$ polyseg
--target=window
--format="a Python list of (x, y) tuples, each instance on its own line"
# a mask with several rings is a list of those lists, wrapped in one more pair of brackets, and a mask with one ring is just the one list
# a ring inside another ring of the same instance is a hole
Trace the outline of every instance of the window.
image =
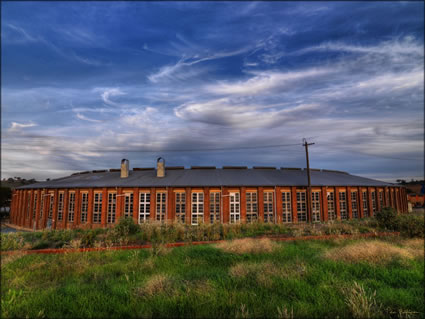
[(321, 218), (320, 196), (320, 191), (314, 191), (316, 192), (312, 192), (312, 221), (315, 222), (320, 222)]
[(292, 221), (292, 214), (291, 197), (291, 193), (289, 192), (282, 192), (282, 211), (283, 215), (282, 218), (282, 222), (287, 223), (293, 222)]
[(297, 217), (299, 222), (306, 222), (307, 220), (307, 212), (306, 199), (306, 195), (305, 191), (297, 191), (296, 195), (297, 199)]
[(218, 222), (220, 221), (220, 209), (221, 205), (220, 200), (220, 192), (210, 192), (210, 219), (211, 223)]
[(75, 192), (69, 192), (69, 196), (68, 211), (68, 221), (70, 222), (74, 222), (75, 206)]
[(230, 223), (235, 223), (240, 221), (240, 195), (238, 192), (234, 192), (229, 194), (230, 200)]
[(378, 194), (379, 198), (380, 208), (382, 209), (384, 206), (383, 195), (383, 191), (379, 191), (379, 196)]
[(36, 217), (37, 201), (38, 197), (38, 193), (36, 192), (34, 193), (33, 206), (33, 217), (31, 218), (35, 219)]
[(108, 193), (108, 204), (107, 219), (107, 223), (115, 223), (116, 217), (116, 193)]
[(376, 210), (376, 192), (374, 191), (371, 192), (372, 204), (372, 216), (375, 216)]
[(195, 192), (193, 193), (192, 194), (192, 225), (199, 225), (199, 223), (203, 222), (204, 210), (204, 194), (201, 192)]
[(39, 218), (42, 219), (44, 210), (44, 204), (45, 196), (44, 191), (41, 192), (40, 207), (40, 213)]
[(362, 197), (363, 211), (365, 217), (368, 216), (369, 216), (368, 209), (368, 208), (367, 191), (363, 191), (362, 193)]
[(274, 221), (273, 206), (273, 197), (274, 193), (272, 192), (264, 192), (264, 198), (263, 202), (264, 206), (264, 222), (272, 222)]
[(336, 218), (335, 203), (334, 192), (329, 192), (327, 193), (328, 211), (328, 220), (335, 220)]
[(101, 222), (102, 204), (102, 193), (94, 193), (93, 212), (93, 223), (99, 223)]
[(157, 220), (162, 222), (165, 220), (166, 206), (166, 193), (162, 192), (163, 193), (157, 193), (156, 196), (156, 218)]
[(150, 216), (150, 193), (145, 193), (139, 193), (139, 224), (144, 222), (148, 220)]
[(176, 192), (175, 195), (175, 215), (178, 222), (185, 223), (186, 202), (186, 193), (184, 192)]
[(133, 193), (124, 193), (124, 216), (127, 218), (132, 217), (133, 213)]
[(346, 196), (346, 192), (339, 192), (339, 198), (340, 212), (341, 220), (347, 220), (348, 218), (347, 207)]
[(31, 192), (29, 192), (31, 191), (27, 192), (27, 215), (26, 213), (27, 219), (30, 215), (31, 201)]
[(351, 200), (352, 212), (352, 216), (353, 218), (357, 218), (359, 217), (358, 214), (357, 195), (357, 192), (351, 192)]
[(53, 213), (54, 195), (53, 193), (49, 193), (50, 196), (49, 197), (50, 201), (49, 199), (49, 203), (48, 218), (51, 219), (52, 219)]
[(88, 193), (81, 193), (81, 223), (85, 223), (87, 222), (88, 214)]
[(246, 195), (246, 205), (247, 211), (246, 209), (247, 218), (247, 222), (249, 222), (249, 223), (257, 220), (258, 216), (257, 196), (257, 192), (247, 192)]
[(64, 192), (59, 192), (58, 201), (58, 210), (57, 217), (58, 221), (62, 221), (63, 220), (64, 196)]

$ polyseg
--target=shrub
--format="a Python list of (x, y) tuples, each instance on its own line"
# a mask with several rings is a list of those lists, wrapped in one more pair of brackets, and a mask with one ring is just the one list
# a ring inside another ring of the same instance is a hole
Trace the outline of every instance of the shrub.
[(380, 227), (392, 230), (397, 230), (398, 228), (397, 222), (398, 222), (397, 216), (397, 212), (392, 208), (388, 207), (384, 207), (381, 211), (377, 211), (375, 215), (375, 217)]
[(401, 235), (413, 238), (413, 237), (417, 237), (424, 238), (424, 221), (423, 217), (418, 216), (414, 215), (400, 215), (398, 216), (397, 217), (397, 230), (400, 231)]
[(137, 233), (141, 230), (139, 226), (134, 222), (133, 218), (124, 217), (120, 218), (119, 223), (115, 226), (116, 232), (122, 236), (132, 235)]
[(41, 239), (39, 240), (35, 243), (34, 244), (34, 245), (30, 248), (34, 250), (41, 249), (45, 249), (50, 247), (49, 242), (47, 240)]
[(96, 233), (94, 230), (90, 230), (83, 234), (82, 238), (81, 239), (81, 246), (85, 248), (88, 247), (93, 247), (94, 244), (96, 239), (97, 234)]
[(7, 234), (1, 234), (1, 249), (2, 251), (11, 250), (18, 250), (23, 248), (24, 246), (24, 239), (20, 233), (11, 233)]

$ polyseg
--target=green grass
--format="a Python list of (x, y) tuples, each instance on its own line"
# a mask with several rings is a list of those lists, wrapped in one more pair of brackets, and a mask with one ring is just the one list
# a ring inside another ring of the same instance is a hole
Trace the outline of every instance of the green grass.
[[(160, 247), (156, 250), (112, 251), (60, 254), (56, 255), (27, 255), (5, 260), (2, 269), (1, 283), (2, 317), (134, 317), (279, 317), (314, 318), (355, 317), (356, 313), (346, 300), (354, 300), (353, 288), (357, 282), (364, 290), (358, 294), (358, 298), (369, 298), (377, 303), (370, 307), (371, 317), (394, 317), (403, 316), (424, 317), (424, 257), (409, 259), (394, 258), (389, 263), (373, 264), (362, 262), (345, 263), (324, 258), (324, 252), (358, 242), (360, 240), (340, 240), (335, 241), (276, 243), (276, 248), (270, 253), (248, 254), (228, 253), (212, 245), (198, 246), (188, 246), (171, 249)], [(403, 240), (394, 238), (384, 240), (403, 248)]]

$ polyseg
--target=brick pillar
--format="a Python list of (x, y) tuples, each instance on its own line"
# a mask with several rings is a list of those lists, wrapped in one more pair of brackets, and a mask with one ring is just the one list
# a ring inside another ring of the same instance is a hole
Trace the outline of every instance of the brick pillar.
[[(367, 187), (368, 197), (369, 214), (370, 217), (374, 216), (373, 210), (373, 206), (372, 195), (373, 188), (369, 187)], [(376, 200), (376, 190), (375, 192), (375, 202)]]
[(88, 224), (90, 228), (93, 223), (93, 205), (94, 193), (94, 189), (92, 188), (89, 189), (88, 198), (88, 202), (87, 219), (87, 224)]
[(108, 200), (108, 193), (107, 188), (103, 188), (102, 191), (102, 204), (101, 219), (101, 223), (102, 227), (106, 227), (107, 223), (107, 218)]
[(292, 217), (293, 223), (298, 223), (297, 212), (297, 200), (296, 191), (297, 191), (296, 187), (291, 187), (291, 193), (292, 211)]
[(246, 200), (246, 187), (241, 187), (240, 200), (240, 207), (241, 219), (241, 223), (246, 223), (246, 216), (247, 212), (246, 207), (247, 209)]
[(276, 187), (275, 194), (276, 203), (275, 204), (276, 218), (276, 222), (278, 223), (282, 223), (283, 210), (282, 209), (282, 196), (281, 187)]
[(359, 219), (364, 217), (363, 200), (363, 191), (361, 187), (358, 187), (358, 198), (359, 204), (358, 208), (359, 214)]
[(151, 188), (151, 192), (150, 199), (151, 197), (150, 215), (150, 219), (151, 221), (155, 221), (156, 219), (156, 190), (155, 188)]
[(403, 186), (402, 190), (403, 208), (403, 213), (406, 213), (407, 211), (406, 195), (406, 192), (404, 187)]
[(396, 206), (397, 213), (400, 213), (400, 198), (399, 194), (400, 196), (399, 188), (395, 188), (395, 192)]
[(34, 198), (35, 190), (31, 190), (30, 197), (30, 201), (29, 218), (29, 228), (33, 229), (33, 214), (34, 202)]
[(58, 223), (57, 219), (58, 201), (58, 189), (55, 189), (54, 191), (53, 206), (52, 223), (52, 229), (56, 229), (57, 227), (57, 223)]
[[(174, 221), (174, 217), (175, 213), (174, 204), (175, 200), (174, 199), (174, 195), (173, 188), (169, 187), (168, 190), (166, 198), (167, 203), (166, 208), (166, 221), (170, 222)], [(204, 207), (205, 209), (205, 204)]]
[(74, 217), (73, 228), (77, 227), (80, 224), (81, 220), (81, 205), (80, 201), (81, 197), (80, 191), (79, 189), (75, 189), (75, 200)]
[[(116, 221), (118, 222), (123, 214), (122, 211), (123, 211), (124, 199), (124, 198), (121, 186), (117, 188), (116, 205)], [(133, 194), (133, 198), (134, 200), (134, 196)]]
[(22, 198), (22, 192), (20, 189), (17, 193), (18, 203), (17, 208), (16, 221), (16, 225), (20, 226), (21, 220), (21, 216)]
[(263, 222), (264, 222), (264, 192), (263, 187), (258, 187), (258, 221)]
[[(134, 188), (133, 191), (133, 211), (132, 218), (133, 216), (133, 220), (137, 225), (139, 222), (139, 215), (140, 189), (138, 188)], [(150, 214), (149, 216), (152, 221), (155, 217), (154, 213), (155, 209), (155, 193), (152, 194), (152, 190), (150, 193)]]
[(352, 215), (352, 206), (351, 191), (351, 187), (347, 187), (347, 196), (346, 194), (347, 201), (347, 205), (348, 219), (352, 219), (353, 218)]
[(377, 212), (381, 210), (380, 197), (380, 192), (381, 192), (377, 187), (375, 190), (376, 209)]
[(204, 223), (209, 224), (210, 222), (210, 201), (209, 203), (210, 195), (210, 191), (209, 187), (205, 187), (207, 188), (204, 188)]
[(328, 221), (328, 211), (327, 194), (327, 186), (326, 188), (325, 186), (321, 188), (321, 201), (322, 217), (321, 217), (324, 222)]
[(21, 189), (19, 192), (19, 204), (18, 219), (18, 223), (16, 223), (20, 226), (23, 226), (22, 222), (23, 218), (22, 219), (23, 211), (24, 193)]
[(222, 197), (221, 195), (222, 203), (222, 222), (224, 223), (228, 223), (230, 218), (230, 214), (229, 203), (230, 199), (228, 195), (229, 195), (229, 192), (227, 188), (225, 187), (223, 187), (222, 192)]
[(185, 190), (186, 194), (186, 224), (191, 224), (191, 192), (191, 188), (187, 187)]
[(41, 195), (41, 190), (37, 190), (37, 195), (36, 212), (35, 220), (36, 224), (36, 231), (39, 227), (39, 217), (40, 211)]
[(335, 203), (336, 217), (337, 220), (341, 220), (340, 205), (339, 192), (339, 188), (337, 187), (335, 187), (334, 190)]
[(44, 189), (44, 195), (43, 212), (42, 223), (41, 227), (42, 229), (46, 228), (47, 224), (48, 214), (48, 210), (51, 198), (50, 193), (48, 193), (47, 189)]
[(383, 191), (383, 207), (381, 208), (385, 208), (386, 206), (386, 187), (384, 187), (382, 193)]

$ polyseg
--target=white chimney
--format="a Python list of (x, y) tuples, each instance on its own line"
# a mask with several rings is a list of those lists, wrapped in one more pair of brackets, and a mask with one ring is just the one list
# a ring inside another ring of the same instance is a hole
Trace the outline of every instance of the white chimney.
[(157, 160), (157, 177), (159, 177), (161, 178), (165, 176), (165, 160), (161, 157), (160, 156)]
[(127, 178), (129, 175), (129, 160), (126, 159), (122, 159), (121, 162), (121, 173), (120, 177), (123, 178)]

